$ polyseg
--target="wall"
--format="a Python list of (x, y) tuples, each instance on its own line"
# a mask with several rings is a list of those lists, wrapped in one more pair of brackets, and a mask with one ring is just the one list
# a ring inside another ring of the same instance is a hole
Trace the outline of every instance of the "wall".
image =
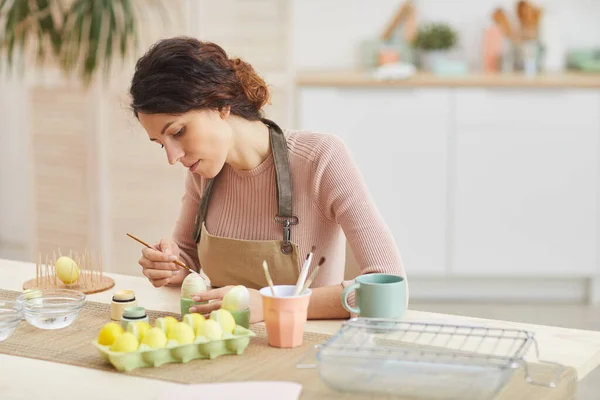
[(293, 116), (292, 101), (294, 80), (291, 61), (293, 50), (291, 43), (292, 27), (292, 0), (221, 0), (217, 2), (210, 0), (192, 0), (187, 16), (190, 27), (190, 34), (202, 40), (213, 41), (222, 46), (230, 58), (239, 57), (249, 62), (265, 80), (270, 89), (272, 100), (265, 108), (266, 116), (284, 125), (288, 124)]
[(28, 251), (28, 244), (31, 232), (31, 228), (28, 222), (29, 201), (31, 190), (29, 183), (30, 164), (24, 155), (29, 147), (29, 142), (26, 93), (19, 84), (12, 83), (5, 79), (0, 85), (0, 121), (2, 128), (0, 132), (0, 138), (2, 143), (0, 155), (0, 252), (16, 259), (22, 259)]
[[(293, 60), (295, 70), (349, 68), (358, 64), (359, 42), (379, 35), (401, 4), (403, 0), (376, 0), (372, 1), (358, 0), (292, 0), (294, 21)], [(478, 68), (479, 64), (482, 32), (491, 19), (491, 13), (494, 8), (500, 6), (514, 14), (516, 1), (500, 0), (463, 0), (459, 1), (437, 0), (414, 0), (421, 21), (448, 21), (460, 32), (461, 46), (458, 53), (467, 57), (471, 68)], [(568, 47), (600, 47), (600, 25), (597, 21), (600, 17), (600, 1), (592, 0), (539, 0), (534, 3), (555, 11), (559, 14), (565, 42)]]

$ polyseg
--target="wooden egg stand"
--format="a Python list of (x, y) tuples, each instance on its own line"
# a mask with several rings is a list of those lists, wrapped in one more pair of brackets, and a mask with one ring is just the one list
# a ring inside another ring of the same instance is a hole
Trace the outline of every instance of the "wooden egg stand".
[[(51, 257), (45, 255), (45, 262), (42, 262), (42, 257), (39, 253), (36, 262), (36, 277), (25, 282), (23, 285), (23, 290), (36, 289), (68, 289), (81, 291), (86, 294), (90, 294), (102, 292), (111, 289), (115, 284), (113, 279), (103, 274), (103, 270), (102, 255), (97, 258), (86, 250), (83, 254), (69, 252), (69, 256), (77, 265), (79, 269), (79, 276), (76, 282), (67, 285), (60, 280), (56, 273), (56, 263), (57, 259), (55, 251)], [(62, 256), (59, 248), (58, 252), (59, 257)]]

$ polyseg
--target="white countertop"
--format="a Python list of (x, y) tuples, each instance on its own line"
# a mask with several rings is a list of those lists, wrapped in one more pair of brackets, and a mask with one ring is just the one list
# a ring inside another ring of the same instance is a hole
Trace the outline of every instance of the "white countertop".
[[(25, 400), (38, 399), (58, 399), (62, 400), (77, 399), (140, 399), (149, 400), (156, 399), (161, 391), (178, 384), (56, 363), (0, 354), (0, 398), (4, 400), (21, 399)], [(410, 321), (434, 321), (442, 323), (477, 325), (492, 327), (524, 329), (535, 333), (540, 351), (541, 358), (574, 367), (577, 371), (580, 381), (600, 364), (600, 332), (569, 329), (503, 321), (472, 318), (452, 315), (413, 311), (408, 310), (405, 320)], [(112, 295), (117, 290), (132, 289), (143, 306), (148, 309), (179, 312), (179, 288), (167, 288), (155, 289), (144, 276), (137, 277), (113, 274), (105, 274), (115, 278), (116, 286), (108, 291), (87, 296), (89, 300), (110, 303)], [(0, 289), (22, 291), (22, 283), (35, 277), (35, 264), (0, 259)], [(334, 333), (339, 328), (341, 321), (308, 321), (306, 331), (321, 333)]]

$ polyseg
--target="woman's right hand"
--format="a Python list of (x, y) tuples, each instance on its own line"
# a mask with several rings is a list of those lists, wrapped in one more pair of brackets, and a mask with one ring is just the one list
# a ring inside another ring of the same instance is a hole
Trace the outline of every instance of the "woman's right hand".
[(160, 243), (151, 248), (146, 247), (142, 249), (142, 255), (138, 262), (143, 268), (142, 274), (150, 280), (154, 287), (161, 287), (171, 283), (181, 283), (187, 274), (187, 270), (177, 265), (172, 261), (177, 260), (180, 254), (180, 250), (176, 243), (171, 239), (163, 238)]

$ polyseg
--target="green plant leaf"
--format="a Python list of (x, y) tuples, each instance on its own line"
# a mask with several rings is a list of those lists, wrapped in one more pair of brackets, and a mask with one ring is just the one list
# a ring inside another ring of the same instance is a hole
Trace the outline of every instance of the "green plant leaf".
[(29, 4), (25, 1), (15, 1), (10, 9), (8, 13), (8, 18), (6, 23), (10, 33), (8, 37), (9, 39), (7, 50), (8, 50), (8, 65), (12, 67), (13, 65), (13, 59), (15, 50), (19, 50), (23, 53), (25, 42), (27, 16), (29, 9)]
[[(11, 70), (14, 65), (16, 53), (20, 53), (21, 57), (18, 57), (18, 69), (22, 76), (25, 71), (25, 65), (29, 54), (34, 55), (36, 64), (42, 63), (49, 54), (56, 53), (57, 46), (58, 31), (53, 18), (52, 11), (59, 0), (31, 0), (3, 1), (0, 5), (0, 20), (2, 29), (0, 31), (0, 51), (6, 55), (7, 65)], [(35, 53), (28, 53), (33, 41), (35, 44)], [(47, 45), (48, 40), (52, 43), (50, 49)]]
[(124, 59), (127, 55), (127, 44), (129, 40), (133, 40), (133, 51), (137, 50), (138, 44), (138, 38), (136, 33), (135, 16), (134, 10), (130, 0), (121, 0), (125, 18), (125, 28), (124, 33), (122, 37), (121, 48), (121, 54)]
[(117, 24), (115, 12), (113, 5), (109, 0), (104, 0), (107, 2), (108, 14), (107, 18), (109, 19), (107, 36), (105, 44), (104, 57), (105, 57), (104, 64), (104, 75), (106, 81), (109, 77), (110, 71), (111, 66), (112, 68), (114, 34), (119, 32), (117, 29)]
[(415, 38), (413, 45), (417, 48), (428, 51), (437, 50), (446, 50), (450, 49), (456, 45), (458, 40), (458, 34), (451, 26), (445, 23), (431, 23), (420, 27)]
[[(49, 0), (37, 0), (37, 6), (39, 11), (46, 11), (47, 9), (48, 14), (40, 17), (39, 23), (40, 29), (42, 33), (42, 37), (48, 37), (49, 40), (52, 47), (52, 51), (55, 55), (59, 55), (61, 41), (60, 40), (60, 33), (58, 28), (55, 23), (52, 13), (53, 4), (57, 4), (61, 2), (53, 2)], [(41, 41), (38, 45), (42, 45)]]
[[(51, 56), (56, 57), (65, 76), (76, 73), (87, 87), (100, 68), (104, 70), (104, 77), (109, 79), (113, 61), (117, 55), (122, 59), (134, 54), (138, 48), (139, 39), (140, 16), (136, 15), (135, 8), (139, 7), (146, 12), (158, 12), (161, 18), (168, 18), (169, 13), (164, 9), (165, 3), (154, 0), (139, 2), (135, 0), (73, 0), (69, 2), (62, 0), (0, 0), (0, 56), (6, 60), (4, 64), (11, 69), (17, 59), (19, 63), (27, 63), (30, 46), (35, 59), (35, 64), (42, 67)], [(21, 70), (26, 70), (25, 64)]]
[(76, 0), (66, 12), (64, 16), (62, 33), (61, 38), (63, 44), (61, 50), (61, 65), (65, 73), (69, 74), (73, 73), (83, 58), (83, 54), (87, 49), (88, 44), (85, 40), (86, 28), (89, 28), (89, 21), (90, 9), (93, 4), (93, 1), (80, 0)]
[[(37, 23), (37, 54), (36, 63), (41, 67), (49, 54), (56, 56), (58, 56), (60, 45), (60, 34), (55, 23), (52, 13), (52, 8), (55, 3), (49, 0), (37, 0), (35, 13), (36, 11), (39, 15)], [(50, 49), (48, 49), (48, 44), (50, 44)]]
[(102, 26), (103, 2), (102, 0), (95, 0), (90, 2), (93, 4), (90, 16), (91, 23), (87, 38), (86, 40), (88, 44), (83, 68), (81, 76), (85, 86), (89, 85), (98, 64), (98, 56), (101, 30)]

